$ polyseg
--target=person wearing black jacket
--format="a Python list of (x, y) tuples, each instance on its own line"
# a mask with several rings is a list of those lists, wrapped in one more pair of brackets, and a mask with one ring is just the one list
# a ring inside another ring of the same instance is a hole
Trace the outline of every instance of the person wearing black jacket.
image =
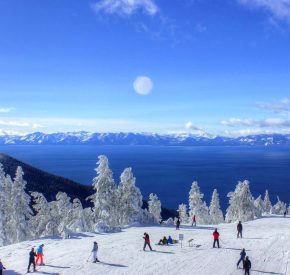
[(245, 271), (244, 275), (250, 275), (251, 263), (251, 261), (250, 261), (248, 256), (247, 256), (244, 262), (243, 266)]
[(243, 227), (241, 222), (240, 220), (237, 226), (237, 229), (238, 233), (237, 234), (237, 238), (241, 237), (242, 239), (242, 233)]
[(30, 266), (33, 265), (33, 271), (37, 270), (36, 269), (35, 266), (36, 268), (35, 261), (35, 257), (37, 256), (35, 252), (34, 248), (32, 248), (29, 254), (29, 261), (27, 273), (31, 272), (30, 271)]
[(180, 228), (180, 222), (181, 224), (179, 217), (176, 222), (176, 230), (179, 230)]

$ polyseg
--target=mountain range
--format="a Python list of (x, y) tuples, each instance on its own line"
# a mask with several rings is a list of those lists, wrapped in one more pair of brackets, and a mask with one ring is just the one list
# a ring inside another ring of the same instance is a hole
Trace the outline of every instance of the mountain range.
[(252, 146), (264, 146), (277, 145), (290, 146), (290, 134), (285, 135), (279, 134), (269, 134), (253, 135), (238, 137), (210, 136), (211, 135), (196, 135), (187, 133), (171, 134), (141, 133), (94, 133), (82, 131), (80, 132), (53, 133), (49, 134), (38, 132), (25, 135), (4, 135), (0, 136), (0, 145), (71, 145), (148, 145), (171, 146), (241, 146), (245, 145)]

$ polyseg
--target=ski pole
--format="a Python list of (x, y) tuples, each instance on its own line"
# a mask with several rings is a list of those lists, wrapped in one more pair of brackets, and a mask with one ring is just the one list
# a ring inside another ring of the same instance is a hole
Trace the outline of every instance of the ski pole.
[(92, 253), (90, 253), (89, 258), (88, 256), (87, 263), (91, 257)]

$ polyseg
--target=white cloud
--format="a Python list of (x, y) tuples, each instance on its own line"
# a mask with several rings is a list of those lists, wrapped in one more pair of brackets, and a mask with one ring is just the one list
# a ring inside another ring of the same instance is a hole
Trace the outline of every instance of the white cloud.
[(236, 0), (240, 3), (246, 6), (253, 8), (259, 8), (263, 9), (267, 11), (273, 16), (280, 19), (289, 21), (290, 23), (290, 0)]
[(133, 84), (134, 89), (136, 92), (137, 93), (141, 95), (146, 95), (150, 94), (153, 88), (153, 83), (151, 79), (149, 77), (145, 76), (138, 76), (135, 80)]
[(0, 108), (0, 113), (8, 113), (12, 111), (14, 109), (12, 108)]
[(96, 12), (102, 12), (107, 14), (130, 15), (131, 15), (140, 10), (150, 15), (155, 15), (158, 11), (159, 10), (154, 0), (98, 0), (93, 6)]
[(258, 103), (257, 106), (258, 108), (270, 111), (272, 111), (276, 113), (290, 113), (290, 99), (288, 98), (283, 98), (283, 99), (276, 101), (275, 101), (268, 103)]
[(253, 119), (245, 119), (235, 118), (231, 118), (226, 120), (221, 121), (221, 124), (225, 126), (235, 127), (244, 126), (254, 126), (263, 128), (266, 127), (290, 127), (290, 121), (289, 119), (277, 118), (270, 118), (257, 120)]
[(193, 124), (191, 121), (189, 121), (185, 124), (185, 128), (188, 130), (195, 130), (197, 131), (202, 130), (200, 128), (194, 125)]

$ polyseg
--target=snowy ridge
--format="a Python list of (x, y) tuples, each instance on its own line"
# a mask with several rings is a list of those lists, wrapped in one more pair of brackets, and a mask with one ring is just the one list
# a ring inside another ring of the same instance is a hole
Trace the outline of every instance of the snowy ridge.
[[(97, 234), (87, 233), (76, 235), (70, 239), (50, 238), (44, 238), (11, 245), (0, 248), (0, 256), (4, 265), (7, 269), (5, 275), (21, 275), (26, 273), (28, 258), (28, 254), (31, 248), (44, 244), (44, 258), (47, 265), (39, 268), (39, 272), (34, 274), (88, 275), (97, 274), (104, 274), (157, 275), (185, 275), (189, 274), (196, 275), (235, 275), (243, 274), (243, 270), (236, 267), (240, 251), (244, 247), (252, 263), (252, 270), (251, 275), (271, 274), (282, 275), (290, 275), (290, 239), (289, 235), (290, 217), (283, 218), (278, 216), (267, 216), (261, 219), (244, 223), (244, 239), (236, 239), (236, 224), (221, 224), (217, 226), (220, 236), (221, 249), (212, 249), (212, 236), (213, 226), (202, 226), (195, 228), (183, 225), (180, 231), (176, 231), (174, 227), (158, 226), (136, 227), (125, 229), (121, 233), (105, 234)], [(155, 246), (159, 239), (170, 234), (174, 239), (178, 239), (179, 233), (184, 234), (183, 248), (178, 244), (171, 246)], [(99, 244), (98, 256), (101, 262), (96, 264), (88, 262), (94, 240)], [(142, 236), (145, 231), (149, 234), (155, 252), (143, 251), (143, 241)], [(188, 240), (193, 238), (194, 247), (189, 247)]]
[(82, 131), (83, 132), (76, 132), (58, 133), (46, 134), (41, 132), (37, 132), (21, 136), (5, 135), (0, 136), (0, 144), (31, 145), (51, 145), (55, 144), (66, 145), (79, 145), (83, 144), (92, 145), (150, 145), (173, 146), (216, 146), (229, 145), (236, 146), (247, 145), (252, 146), (256, 145), (263, 146), (283, 145), (290, 146), (290, 135), (273, 134), (261, 135), (255, 135), (233, 138), (234, 137), (211, 136), (207, 134), (199, 135), (195, 135), (187, 133), (169, 134), (145, 133), (94, 133)]

